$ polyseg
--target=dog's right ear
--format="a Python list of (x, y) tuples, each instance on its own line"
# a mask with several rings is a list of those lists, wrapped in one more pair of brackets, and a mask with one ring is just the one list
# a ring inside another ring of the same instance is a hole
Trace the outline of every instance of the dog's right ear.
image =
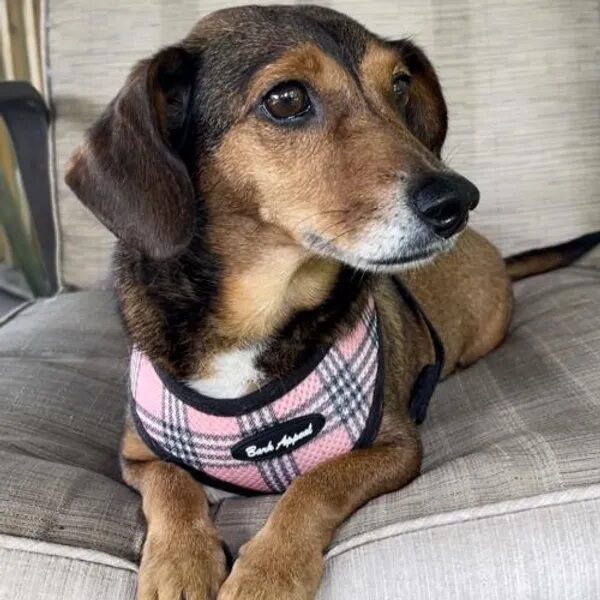
[(177, 147), (186, 134), (196, 68), (194, 57), (182, 48), (172, 47), (161, 51), (152, 58), (141, 62), (134, 69), (123, 88), (88, 132), (86, 142), (73, 156), (65, 178), (68, 185), (103, 224), (122, 240), (153, 258), (162, 259), (174, 256), (187, 246), (193, 234), (194, 208), (194, 191), (186, 166), (179, 155)]
[(410, 72), (412, 80), (407, 99), (405, 111), (408, 128), (423, 144), (439, 158), (447, 134), (448, 122), (447, 107), (437, 75), (434, 68), (422, 49), (409, 40), (403, 39), (392, 43), (399, 51)]

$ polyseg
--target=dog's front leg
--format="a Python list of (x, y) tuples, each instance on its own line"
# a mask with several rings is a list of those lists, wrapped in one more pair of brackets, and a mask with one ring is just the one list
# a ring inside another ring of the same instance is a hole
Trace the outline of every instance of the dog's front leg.
[(323, 571), (323, 555), (337, 527), (360, 506), (377, 496), (396, 490), (410, 482), (419, 472), (421, 460), (421, 449), (416, 433), (412, 431), (406, 442), (393, 445), (384, 445), (357, 451), (326, 463), (296, 480), (283, 495), (262, 530), (243, 547), (230, 575), (221, 589), (217, 600), (312, 600), (316, 595)]
[(125, 482), (141, 494), (143, 511), (148, 525), (147, 537), (143, 549), (138, 581), (138, 600), (213, 600), (226, 574), (226, 560), (218, 533), (209, 516), (208, 500), (201, 486), (197, 484), (189, 474), (177, 466), (160, 460), (150, 452), (132, 429), (128, 428), (123, 438), (122, 455), (122, 469)]

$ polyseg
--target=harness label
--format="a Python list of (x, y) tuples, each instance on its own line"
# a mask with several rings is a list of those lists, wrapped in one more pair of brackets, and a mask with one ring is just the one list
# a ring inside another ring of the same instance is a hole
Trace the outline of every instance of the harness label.
[(320, 414), (309, 414), (274, 425), (256, 433), (240, 441), (232, 447), (231, 454), (235, 459), (243, 461), (259, 461), (271, 459), (294, 451), (314, 438), (322, 429), (326, 421), (324, 416)]

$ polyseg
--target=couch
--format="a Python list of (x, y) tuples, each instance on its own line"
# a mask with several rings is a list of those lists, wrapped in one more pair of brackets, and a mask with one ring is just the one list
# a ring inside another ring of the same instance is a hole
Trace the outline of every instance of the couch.
[[(133, 62), (181, 36), (203, 14), (230, 3), (214, 0), (47, 1), (45, 8), (45, 61), (51, 119), (45, 145), (31, 149), (44, 156), (34, 176), (25, 167), (26, 143), (20, 150), (23, 181), (46, 182), (46, 191), (38, 189), (31, 199), (47, 262), (53, 272), (56, 294), (23, 304), (0, 321), (0, 600), (132, 600), (144, 533), (139, 496), (119, 480), (118, 449), (126, 391), (127, 349), (110, 286), (109, 267), (113, 239), (74, 198), (63, 182), (65, 162), (87, 126), (118, 89)], [(599, 248), (570, 267), (526, 280), (516, 286), (517, 308), (508, 338), (496, 352), (443, 382), (436, 390), (426, 422), (421, 427), (426, 455), (421, 476), (406, 488), (370, 502), (341, 527), (326, 554), (326, 571), (318, 600), (443, 600), (600, 599), (600, 252)], [(506, 253), (560, 241), (600, 228), (600, 76), (600, 13), (596, 0), (563, 1), (511, 0), (475, 3), (464, 0), (418, 2), (335, 0), (322, 3), (349, 13), (383, 36), (410, 35), (425, 47), (437, 67), (449, 103), (451, 128), (445, 154), (453, 167), (477, 183), (483, 195), (473, 223)], [(277, 498), (229, 498), (211, 506), (215, 521), (234, 553), (264, 522)], [(24, 127), (32, 122), (25, 108), (3, 116)], [(46, 126), (39, 110), (36, 128)]]

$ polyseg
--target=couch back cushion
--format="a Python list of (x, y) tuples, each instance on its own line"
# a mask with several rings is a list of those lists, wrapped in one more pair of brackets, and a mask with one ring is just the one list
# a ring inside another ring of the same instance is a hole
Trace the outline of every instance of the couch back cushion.
[[(448, 101), (450, 116), (450, 132), (443, 154), (449, 165), (473, 180), (482, 191), (482, 201), (472, 222), (506, 253), (557, 242), (600, 227), (600, 73), (600, 15), (597, 0), (548, 2), (544, 0), (495, 0), (481, 4), (465, 0), (370, 0), (322, 0), (322, 4), (349, 14), (377, 33), (390, 38), (410, 36), (425, 48), (437, 69)], [(132, 0), (120, 3), (109, 0), (90, 0), (83, 5), (79, 0), (48, 0), (48, 33), (46, 61), (55, 116), (53, 139), (55, 172), (55, 202), (60, 234), (59, 268), (63, 284), (79, 287), (95, 286), (107, 276), (114, 239), (68, 190), (63, 181), (66, 161), (86, 129), (119, 89), (133, 63), (185, 35), (197, 19), (214, 10), (246, 2), (219, 0)]]

